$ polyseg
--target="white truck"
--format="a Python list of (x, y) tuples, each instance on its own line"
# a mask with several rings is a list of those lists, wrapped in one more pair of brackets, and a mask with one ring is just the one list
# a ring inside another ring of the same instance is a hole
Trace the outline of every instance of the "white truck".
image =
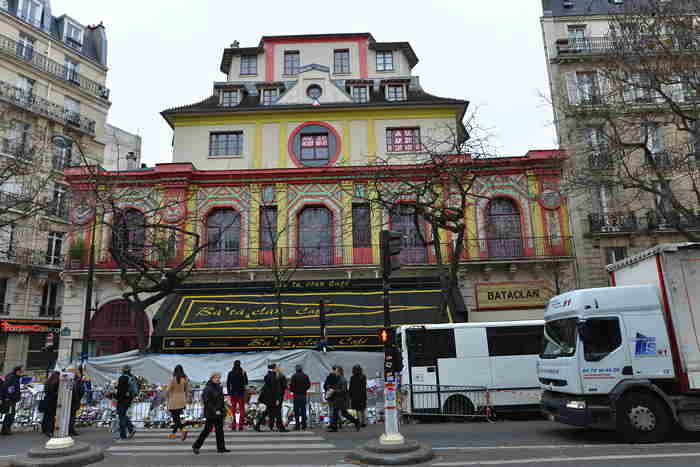
[(615, 429), (626, 442), (658, 442), (663, 440), (675, 426), (692, 431), (700, 431), (700, 243), (664, 244), (608, 266), (613, 287), (577, 290), (551, 298), (546, 308), (543, 349), (538, 359), (537, 372), (543, 392), (541, 403), (543, 411), (553, 420), (575, 426)]

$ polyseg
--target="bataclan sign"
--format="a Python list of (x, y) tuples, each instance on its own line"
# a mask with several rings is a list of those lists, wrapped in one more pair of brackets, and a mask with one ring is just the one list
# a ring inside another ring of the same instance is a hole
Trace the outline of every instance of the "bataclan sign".
[(492, 310), (515, 309), (542, 308), (553, 295), (553, 292), (549, 283), (545, 281), (533, 281), (529, 282), (489, 283), (476, 283), (476, 295), (477, 307), (478, 311)]

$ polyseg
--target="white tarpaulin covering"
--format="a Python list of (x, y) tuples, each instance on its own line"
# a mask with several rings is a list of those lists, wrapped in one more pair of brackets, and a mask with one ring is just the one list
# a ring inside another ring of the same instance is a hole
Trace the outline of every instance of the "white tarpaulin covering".
[[(343, 366), (347, 379), (351, 374), (352, 365), (359, 364), (369, 379), (378, 377), (382, 371), (384, 356), (383, 352), (336, 351), (325, 353), (312, 350), (302, 349), (252, 353), (204, 354), (140, 354), (136, 350), (110, 356), (91, 358), (87, 364), (88, 375), (93, 383), (100, 386), (116, 380), (120, 376), (123, 365), (130, 365), (135, 376), (141, 376), (151, 383), (162, 385), (169, 383), (174, 367), (178, 364), (182, 365), (185, 372), (192, 382), (206, 382), (214, 371), (221, 372), (225, 383), (227, 373), (232, 369), (234, 360), (240, 360), (242, 367), (246, 372), (251, 383), (261, 383), (267, 371), (268, 364), (272, 362), (279, 364), (286, 375), (292, 376), (296, 364), (301, 364), (312, 382), (322, 382), (330, 371), (332, 365)], [(66, 368), (77, 364), (62, 364), (58, 362), (56, 368)]]

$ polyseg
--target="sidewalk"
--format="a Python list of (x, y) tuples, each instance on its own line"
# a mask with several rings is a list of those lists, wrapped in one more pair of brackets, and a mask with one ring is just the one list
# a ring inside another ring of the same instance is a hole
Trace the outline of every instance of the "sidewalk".
[[(49, 440), (46, 436), (37, 431), (17, 431), (9, 436), (0, 436), (0, 467), (7, 467), (9, 464), (9, 459), (14, 456), (20, 454), (26, 454), (31, 448), (42, 446)], [(83, 428), (78, 431), (79, 435), (74, 439), (96, 446), (106, 450), (113, 442), (111, 434), (107, 428), (101, 428)]]

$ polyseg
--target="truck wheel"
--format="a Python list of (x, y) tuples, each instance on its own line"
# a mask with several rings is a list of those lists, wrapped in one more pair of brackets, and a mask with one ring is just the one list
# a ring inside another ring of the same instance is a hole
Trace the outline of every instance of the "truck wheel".
[(459, 421), (457, 422), (465, 421), (465, 416), (474, 415), (474, 407), (469, 399), (462, 395), (453, 395), (446, 400), (443, 409), (443, 413), (448, 416), (449, 421)]
[(623, 397), (617, 405), (617, 424), (618, 430), (625, 442), (636, 443), (655, 443), (663, 441), (669, 433), (672, 427), (672, 419), (665, 405), (656, 397), (649, 394), (639, 393), (632, 393)]

